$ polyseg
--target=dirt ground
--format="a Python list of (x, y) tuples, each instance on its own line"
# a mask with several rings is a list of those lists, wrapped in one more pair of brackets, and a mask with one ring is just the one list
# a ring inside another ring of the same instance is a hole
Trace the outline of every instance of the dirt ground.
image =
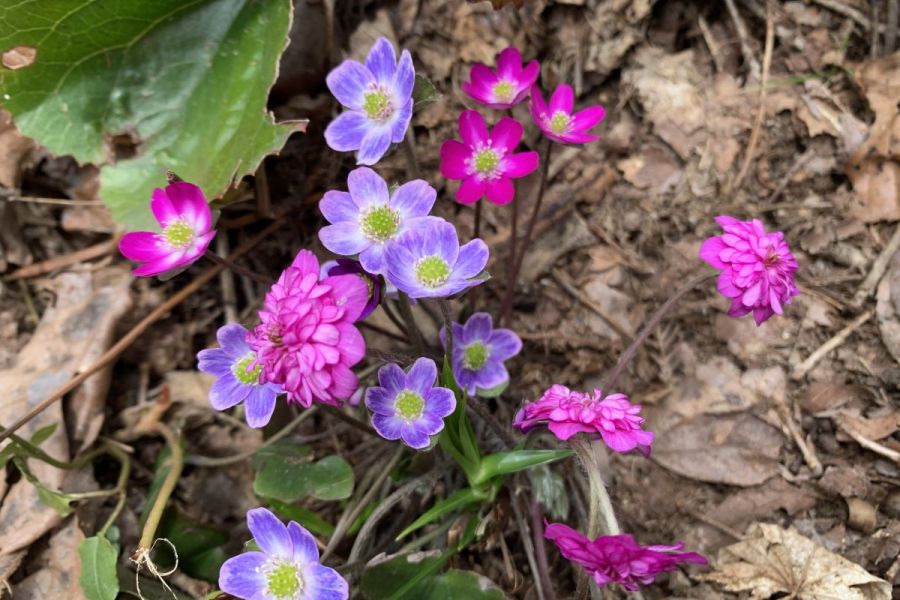
[[(509, 423), (520, 406), (557, 381), (583, 390), (599, 386), (642, 323), (676, 290), (704, 267), (696, 256), (703, 238), (717, 234), (716, 214), (761, 219), (769, 230), (782, 230), (799, 262), (800, 296), (779, 316), (758, 327), (748, 318), (733, 320), (711, 281), (687, 293), (642, 348), (616, 387), (645, 408), (649, 429), (657, 433), (652, 456), (615, 455), (608, 464), (610, 491), (624, 528), (645, 544), (679, 541), (711, 558), (712, 565), (663, 576), (643, 594), (651, 598), (883, 598), (888, 581), (900, 599), (900, 63), (896, 0), (722, 0), (528, 0), (500, 8), (457, 0), (337, 1), (330, 36), (326, 3), (299, 0), (291, 44), (270, 104), (278, 119), (309, 118), (309, 128), (222, 201), (218, 252), (234, 250), (273, 224), (282, 223), (239, 260), (248, 268), (275, 276), (301, 246), (325, 255), (315, 235), (323, 220), (315, 204), (352, 169), (352, 156), (328, 151), (321, 133), (336, 107), (324, 86), (324, 74), (343, 55), (360, 58), (381, 34), (411, 52), (418, 72), (432, 80), (440, 96), (413, 116), (418, 169), (439, 192), (435, 213), (453, 220), (464, 238), (473, 230), (473, 210), (452, 202), (453, 185), (438, 174), (440, 143), (457, 135), (456, 116), (472, 104), (459, 89), (473, 63), (493, 64), (499, 51), (512, 44), (540, 62), (543, 87), (571, 82), (579, 105), (602, 103), (607, 109), (599, 143), (556, 148), (534, 244), (525, 262), (510, 326), (525, 340), (525, 351), (510, 364), (513, 382), (502, 398), (483, 401), (497, 422)], [(96, 170), (49, 154), (0, 123), (0, 386), (26, 385), (35, 404), (207, 268), (202, 262), (171, 281), (133, 280), (110, 240), (115, 228), (98, 199)], [(256, 506), (250, 461), (214, 468), (198, 460), (253, 449), (262, 435), (210, 409), (194, 355), (212, 344), (223, 320), (248, 319), (261, 302), (265, 287), (240, 275), (222, 275), (195, 291), (130, 344), (115, 366), (103, 370), (24, 429), (64, 422), (47, 442), (54, 451), (69, 456), (105, 437), (127, 442), (135, 448), (127, 505), (117, 523), (123, 548), (133, 546), (162, 440), (152, 437), (129, 438), (147, 407), (182, 427), (189, 459), (172, 501), (186, 520), (229, 533), (226, 555), (241, 551), (245, 510)], [(109, 514), (113, 501), (78, 503), (74, 522), (41, 505), (10, 470), (0, 484), (0, 579), (12, 584), (15, 598), (78, 598), (74, 547)], [(499, 495), (481, 538), (451, 561), (451, 567), (481, 572), (512, 598), (538, 598), (519, 523), (537, 493), (549, 519), (577, 524), (584, 519), (584, 478), (569, 460), (535, 475), (515, 477)], [(358, 474), (386, 460), (388, 447), (321, 413), (292, 434), (321, 453), (341, 453)], [(510, 207), (485, 205), (482, 235), (491, 247), (490, 280), (478, 294), (481, 308), (498, 311), (506, 283)], [(448, 474), (430, 492), (412, 496), (374, 538), (372, 553), (397, 551), (391, 535), (461, 482)], [(99, 461), (93, 469), (41, 471), (42, 479), (70, 492), (114, 486), (118, 467)], [(572, 568), (551, 545), (547, 552), (556, 598), (572, 598), (577, 582)], [(203, 597), (213, 586), (180, 571), (167, 581), (189, 597)], [(407, 179), (407, 158), (396, 150), (378, 165), (389, 182)], [(533, 202), (536, 175), (521, 183), (521, 228)], [(395, 352), (396, 342), (368, 328), (369, 348)], [(340, 503), (311, 501), (306, 506), (336, 522)], [(8, 425), (23, 413), (0, 403), (0, 423)], [(476, 422), (485, 446), (499, 448), (497, 437)], [(286, 408), (277, 412), (269, 433), (292, 418)], [(528, 125), (524, 145), (537, 148), (539, 132)], [(373, 323), (390, 331), (392, 322), (376, 312)], [(351, 541), (337, 548), (336, 562), (347, 559)], [(603, 599), (626, 597), (621, 591), (605, 590)], [(513, 116), (530, 120), (523, 104)]]

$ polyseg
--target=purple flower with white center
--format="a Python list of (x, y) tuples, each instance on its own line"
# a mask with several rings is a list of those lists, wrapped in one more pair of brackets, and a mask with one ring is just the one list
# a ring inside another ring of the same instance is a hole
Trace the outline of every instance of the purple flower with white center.
[(484, 281), (476, 277), (485, 269), (489, 256), (488, 247), (482, 239), (474, 239), (460, 247), (455, 226), (441, 219), (437, 219), (405, 233), (386, 248), (385, 256), (389, 280), (401, 291), (413, 298), (436, 298), (449, 297)]
[(434, 386), (437, 376), (437, 368), (433, 360), (426, 358), (418, 358), (407, 373), (396, 364), (389, 363), (378, 371), (379, 386), (368, 388), (365, 394), (365, 403), (372, 414), (372, 424), (379, 435), (389, 440), (401, 439), (407, 445), (415, 449), (426, 449), (431, 443), (431, 437), (438, 434), (444, 427), (443, 419), (455, 410), (456, 400), (452, 390)]
[[(493, 329), (491, 316), (487, 313), (474, 313), (464, 325), (452, 323), (453, 345), (452, 370), (457, 384), (469, 394), (474, 395), (477, 390), (489, 390), (495, 388), (509, 381), (509, 375), (503, 363), (519, 353), (522, 347), (521, 339), (510, 329)], [(446, 330), (442, 329), (440, 333), (441, 341), (446, 349)]]
[(217, 410), (226, 410), (242, 402), (245, 402), (245, 414), (248, 425), (255, 428), (264, 427), (270, 420), (274, 410), (277, 396), (283, 392), (281, 386), (273, 383), (259, 383), (262, 365), (256, 363), (256, 353), (251, 349), (246, 340), (248, 331), (238, 323), (230, 323), (219, 328), (216, 335), (221, 347), (202, 350), (198, 354), (199, 370), (217, 377), (209, 392), (210, 403)]
[(368, 289), (369, 299), (356, 321), (362, 321), (372, 313), (379, 304), (382, 296), (382, 282), (380, 277), (365, 270), (358, 261), (347, 259), (338, 259), (323, 263), (320, 273), (320, 279), (325, 279), (331, 276), (346, 275), (358, 275), (366, 284)]
[(286, 527), (272, 512), (264, 508), (257, 508), (247, 512), (247, 523), (256, 544), (262, 551), (250, 551), (231, 558), (222, 565), (219, 575), (219, 586), (222, 591), (234, 597), (246, 600), (346, 600), (349, 596), (349, 585), (334, 569), (321, 565), (315, 538), (296, 522), (290, 521)]
[(200, 187), (184, 182), (172, 182), (164, 189), (156, 188), (153, 192), (150, 208), (162, 231), (158, 233), (142, 231), (126, 233), (119, 242), (119, 250), (126, 258), (143, 263), (133, 271), (133, 275), (143, 277), (159, 275), (191, 264), (203, 255), (216, 233), (212, 228), (211, 211)]
[(603, 106), (599, 105), (590, 106), (573, 114), (574, 102), (574, 92), (570, 85), (562, 84), (556, 88), (547, 105), (538, 86), (533, 86), (531, 94), (531, 110), (532, 118), (547, 138), (560, 143), (583, 144), (599, 140), (599, 136), (587, 133), (592, 128), (600, 122), (605, 116), (605, 110)]
[(436, 197), (436, 191), (423, 180), (413, 180), (400, 186), (391, 194), (384, 179), (371, 169), (364, 167), (351, 171), (348, 177), (348, 192), (328, 191), (320, 202), (321, 212), (331, 224), (319, 230), (319, 237), (325, 247), (336, 254), (350, 256), (358, 254), (361, 265), (367, 272), (384, 275), (386, 271), (384, 258), (385, 248), (393, 243), (402, 234), (437, 218), (428, 216)]
[(372, 165), (379, 161), (392, 143), (400, 143), (403, 139), (412, 116), (413, 106), (412, 92), (415, 78), (415, 72), (409, 52), (405, 49), (397, 63), (392, 44), (384, 37), (377, 40), (369, 52), (365, 65), (352, 60), (346, 60), (330, 72), (326, 78), (327, 87), (341, 104), (348, 109), (330, 123), (325, 132), (326, 143), (336, 151), (357, 151), (357, 164)]
[(497, 72), (482, 64), (475, 64), (470, 71), (470, 81), (462, 84), (463, 91), (475, 100), (493, 109), (506, 110), (522, 101), (527, 95), (539, 76), (540, 68), (538, 61), (533, 60), (523, 67), (521, 53), (516, 47), (510, 47), (501, 51), (497, 59)]

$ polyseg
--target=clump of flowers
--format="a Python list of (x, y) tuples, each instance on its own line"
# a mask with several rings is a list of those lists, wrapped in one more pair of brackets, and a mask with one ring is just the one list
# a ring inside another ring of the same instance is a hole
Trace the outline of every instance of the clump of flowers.
[(445, 425), (443, 419), (452, 413), (457, 405), (453, 391), (442, 387), (435, 387), (437, 368), (432, 359), (418, 358), (408, 372), (392, 362), (378, 371), (379, 386), (367, 388), (365, 395), (365, 404), (372, 413), (372, 424), (379, 435), (389, 440), (401, 439), (405, 444), (417, 450), (430, 447), (432, 436), (438, 435)]
[(582, 144), (598, 140), (599, 136), (587, 133), (592, 128), (600, 122), (605, 116), (605, 109), (598, 104), (573, 113), (574, 105), (574, 92), (571, 86), (562, 83), (556, 88), (547, 104), (538, 86), (534, 86), (531, 93), (531, 110), (532, 118), (545, 136), (554, 141), (561, 143)]
[(496, 70), (482, 64), (475, 64), (470, 71), (470, 81), (461, 84), (462, 90), (474, 100), (491, 108), (499, 110), (506, 110), (524, 100), (540, 74), (540, 67), (537, 60), (533, 60), (523, 67), (521, 53), (516, 47), (509, 47), (500, 52), (497, 58), (497, 66)]
[(171, 182), (165, 189), (155, 188), (149, 208), (161, 228), (161, 232), (150, 232), (142, 231), (126, 233), (119, 242), (119, 251), (128, 258), (143, 264), (133, 270), (133, 274), (142, 277), (158, 275), (186, 266), (194, 262), (204, 254), (216, 233), (212, 228), (211, 211), (202, 191), (195, 185), (184, 182)]
[[(474, 395), (477, 390), (490, 390), (509, 382), (509, 374), (503, 363), (518, 354), (523, 346), (521, 340), (511, 329), (494, 329), (490, 314), (481, 312), (471, 315), (465, 325), (453, 323), (451, 329), (453, 341), (452, 371), (457, 384), (469, 394)], [(446, 350), (447, 344), (447, 332), (442, 328), (441, 339)]]
[(547, 526), (545, 536), (557, 546), (564, 557), (582, 566), (600, 587), (613, 583), (619, 583), (626, 591), (638, 591), (641, 585), (651, 584), (659, 574), (677, 570), (678, 563), (685, 562), (704, 565), (709, 562), (702, 556), (693, 552), (677, 552), (683, 548), (683, 544), (642, 546), (637, 543), (632, 536), (625, 534), (598, 537), (592, 540), (563, 524), (554, 523)]
[(349, 596), (349, 584), (333, 569), (321, 564), (315, 538), (296, 522), (290, 521), (286, 527), (272, 512), (264, 508), (257, 508), (247, 512), (247, 523), (254, 540), (261, 551), (247, 552), (228, 559), (221, 567), (219, 577), (219, 588), (233, 597), (248, 600), (346, 600)]
[(445, 178), (463, 181), (456, 193), (457, 200), (464, 204), (472, 204), (484, 197), (496, 204), (506, 204), (514, 200), (515, 190), (512, 179), (526, 177), (538, 167), (539, 159), (538, 153), (533, 151), (514, 153), (523, 135), (523, 126), (513, 118), (504, 117), (489, 131), (483, 117), (477, 111), (467, 110), (459, 116), (459, 129), (462, 140), (446, 140), (440, 148), (440, 171)]
[(723, 228), (723, 235), (711, 237), (704, 242), (700, 251), (700, 257), (714, 267), (721, 270), (717, 285), (719, 292), (732, 301), (728, 314), (733, 317), (739, 317), (752, 312), (758, 326), (775, 314), (783, 315), (783, 305), (791, 303), (792, 296), (800, 294), (792, 275), (798, 270), (798, 264), (785, 241), (783, 232), (766, 233), (760, 220), (740, 221), (730, 216), (723, 215), (716, 218), (716, 222)]
[(627, 452), (636, 449), (647, 456), (655, 434), (641, 429), (644, 419), (639, 416), (642, 406), (630, 403), (624, 394), (616, 393), (604, 396), (602, 390), (596, 388), (592, 394), (573, 391), (562, 385), (557, 384), (550, 387), (539, 400), (525, 405), (516, 415), (513, 426), (525, 432), (544, 424), (561, 440), (567, 440), (578, 433), (586, 433), (600, 436), (606, 445), (616, 452)]
[(245, 414), (248, 425), (255, 428), (263, 427), (269, 422), (274, 410), (277, 396), (284, 392), (279, 384), (260, 382), (261, 365), (257, 363), (255, 353), (246, 342), (248, 331), (238, 323), (230, 323), (220, 328), (216, 334), (220, 347), (200, 351), (197, 356), (199, 370), (217, 377), (209, 392), (211, 405), (217, 410), (226, 410), (244, 401), (246, 409)]
[(265, 296), (264, 309), (258, 312), (261, 322), (254, 330), (248, 344), (257, 354), (257, 364), (261, 365), (260, 381), (281, 384), (290, 400), (309, 408), (314, 401), (338, 406), (352, 395), (359, 383), (351, 368), (365, 355), (365, 340), (354, 325), (368, 302), (369, 294), (367, 284), (357, 275), (330, 276), (320, 280), (320, 267), (317, 258), (309, 250), (301, 250)]
[(325, 140), (331, 148), (338, 151), (357, 151), (357, 164), (372, 165), (378, 162), (387, 151), (391, 143), (398, 143), (403, 140), (412, 115), (413, 104), (412, 93), (416, 75), (408, 50), (403, 50), (398, 63), (392, 44), (384, 37), (377, 40), (369, 52), (365, 65), (353, 60), (346, 60), (328, 74), (325, 80), (328, 88), (338, 101), (347, 109), (328, 125), (325, 132)]

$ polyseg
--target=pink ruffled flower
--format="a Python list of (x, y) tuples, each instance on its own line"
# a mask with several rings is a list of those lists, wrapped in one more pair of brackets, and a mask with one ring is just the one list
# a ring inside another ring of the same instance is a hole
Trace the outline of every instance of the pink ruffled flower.
[(216, 233), (212, 228), (211, 211), (202, 191), (195, 185), (184, 182), (172, 182), (164, 189), (156, 188), (153, 193), (150, 208), (162, 231), (158, 233), (141, 231), (127, 233), (119, 241), (119, 250), (124, 256), (142, 264), (133, 271), (134, 276), (154, 276), (189, 265), (203, 255)]
[(612, 450), (623, 453), (637, 448), (645, 457), (649, 455), (654, 433), (640, 429), (645, 419), (639, 416), (642, 406), (630, 403), (624, 394), (616, 393), (604, 397), (601, 389), (595, 389), (592, 395), (571, 390), (563, 385), (555, 384), (549, 388), (539, 400), (525, 405), (516, 415), (513, 426), (525, 432), (545, 423), (550, 431), (560, 439), (566, 441), (578, 432), (599, 435)]
[(800, 294), (792, 274), (798, 270), (798, 264), (785, 241), (783, 232), (766, 233), (761, 222), (757, 219), (742, 221), (726, 215), (716, 217), (716, 221), (723, 229), (725, 234), (707, 239), (702, 245), (699, 256), (715, 268), (722, 269), (717, 285), (719, 292), (732, 301), (728, 314), (733, 317), (740, 317), (752, 311), (758, 326), (775, 314), (783, 315), (783, 304), (791, 304), (791, 297)]
[(545, 536), (557, 546), (564, 557), (582, 566), (600, 587), (613, 583), (619, 583), (627, 591), (638, 591), (641, 585), (650, 585), (660, 573), (678, 570), (677, 563), (684, 562), (707, 565), (707, 559), (701, 555), (693, 552), (676, 552), (683, 548), (683, 544), (642, 546), (635, 541), (633, 537), (627, 534), (608, 536), (600, 536), (593, 541), (563, 524), (554, 523), (547, 526)]
[(365, 340), (354, 325), (368, 302), (367, 284), (354, 274), (330, 276), (320, 280), (320, 267), (315, 255), (302, 249), (266, 295), (264, 309), (259, 312), (261, 324), (256, 327), (248, 342), (257, 355), (256, 362), (262, 366), (259, 382), (280, 384), (288, 395), (288, 399), (309, 407), (314, 401), (339, 406), (354, 393), (358, 386), (357, 378), (350, 368), (364, 358)]
[(527, 96), (532, 85), (534, 85), (539, 75), (540, 67), (537, 60), (533, 60), (523, 67), (521, 54), (516, 47), (508, 47), (498, 55), (496, 72), (483, 64), (475, 64), (470, 71), (470, 81), (462, 84), (463, 91), (476, 101), (493, 109), (505, 110), (519, 103)]
[(531, 113), (534, 121), (544, 134), (550, 139), (561, 143), (582, 144), (598, 140), (599, 136), (587, 133), (592, 128), (600, 122), (605, 116), (605, 110), (603, 106), (599, 105), (590, 106), (573, 114), (574, 102), (574, 92), (571, 86), (564, 84), (560, 84), (550, 98), (549, 105), (545, 102), (542, 94), (538, 86), (533, 86), (531, 94)]
[(532, 151), (513, 153), (523, 134), (523, 126), (515, 119), (504, 117), (489, 131), (482, 116), (477, 111), (468, 110), (459, 115), (459, 127), (462, 141), (448, 140), (443, 143), (440, 150), (440, 171), (445, 178), (463, 181), (456, 193), (457, 200), (464, 204), (473, 204), (484, 196), (494, 204), (507, 204), (513, 200), (515, 190), (512, 179), (524, 177), (531, 173), (538, 167), (539, 157), (537, 152)]

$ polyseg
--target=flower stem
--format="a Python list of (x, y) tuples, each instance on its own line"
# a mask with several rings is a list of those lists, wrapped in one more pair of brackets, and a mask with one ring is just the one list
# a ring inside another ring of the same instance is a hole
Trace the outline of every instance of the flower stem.
[(147, 555), (156, 538), (156, 532), (167, 504), (175, 488), (181, 473), (184, 462), (183, 452), (179, 438), (168, 425), (161, 422), (154, 423), (153, 429), (164, 437), (170, 450), (169, 465), (169, 470), (159, 490), (146, 520), (139, 543), (134, 555)]
[(412, 126), (410, 125), (407, 129), (402, 145), (403, 149), (408, 165), (409, 176), (410, 175), (412, 179), (420, 179), (420, 172), (416, 156), (416, 151), (414, 145)]
[(270, 286), (273, 282), (271, 278), (265, 276), (254, 271), (238, 265), (232, 261), (222, 257), (210, 250), (207, 250), (204, 255), (208, 259), (214, 263), (225, 267), (236, 273), (247, 277), (266, 286)]
[(131, 460), (127, 453), (110, 442), (106, 448), (107, 452), (119, 461), (120, 465), (120, 470), (115, 489), (118, 495), (117, 503), (104, 524), (97, 533), (98, 536), (104, 536), (111, 526), (113, 525), (123, 509), (127, 499), (127, 484), (129, 479), (131, 467)]
[(602, 517), (604, 524), (604, 529), (607, 535), (618, 535), (621, 531), (597, 461), (593, 442), (579, 437), (572, 440), (571, 445), (587, 474), (590, 487), (589, 510), (589, 519), (587, 537), (591, 539), (596, 538), (600, 533), (599, 521)]
[(398, 303), (398, 307), (402, 318), (404, 322), (411, 341), (417, 352), (424, 353), (426, 346), (423, 335), (416, 322), (413, 315), (409, 296), (402, 291), (398, 291), (400, 299)]
[[(508, 321), (511, 315), (514, 294), (519, 273), (526, 253), (529, 248), (542, 204), (548, 178), (549, 168), (553, 145), (549, 139), (545, 138), (541, 161), (541, 169), (539, 186), (536, 200), (531, 213), (526, 231), (516, 253), (512, 253), (511, 266), (507, 282), (507, 286), (498, 323), (501, 324)], [(511, 237), (511, 243), (515, 243), (516, 231), (515, 219), (518, 202), (515, 202), (513, 216), (513, 233)]]
[(446, 356), (448, 364), (452, 365), (453, 359), (453, 346), (454, 342), (452, 328), (452, 318), (449, 303), (444, 297), (438, 300), (444, 324), (446, 339)]

